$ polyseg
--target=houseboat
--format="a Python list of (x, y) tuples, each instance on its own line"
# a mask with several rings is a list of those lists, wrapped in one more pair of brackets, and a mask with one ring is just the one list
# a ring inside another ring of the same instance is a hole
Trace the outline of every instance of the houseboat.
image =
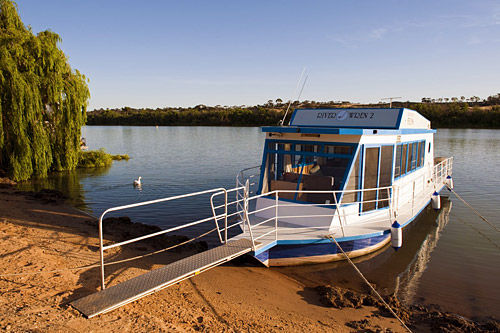
[(361, 256), (378, 250), (392, 240), (395, 247), (401, 246), (401, 229), (411, 223), (431, 201), (436, 209), (439, 204), (439, 193), (452, 174), (452, 158), (434, 157), (434, 131), (430, 122), (416, 111), (404, 108), (342, 108), (338, 109), (298, 109), (294, 111), (289, 126), (263, 127), (266, 136), (259, 178), (254, 196), (250, 192), (250, 183), (245, 181), (245, 172), (237, 176), (237, 187), (242, 188), (238, 195), (238, 202), (243, 202), (240, 210), (242, 233), (232, 239), (251, 239), (254, 245), (253, 256), (267, 266), (295, 265), (327, 262), (345, 258), (340, 249), (330, 240), (335, 239), (340, 247), (351, 257)]
[[(238, 174), (236, 187), (231, 189), (219, 188), (110, 208), (103, 212), (99, 220), (101, 291), (70, 303), (89, 318), (116, 308), (193, 276), (242, 255), (251, 254), (266, 266), (294, 265), (320, 263), (369, 254), (381, 248), (391, 241), (396, 248), (401, 246), (403, 228), (410, 223), (432, 202), (433, 208), (439, 208), (439, 191), (445, 186), (451, 187), (452, 158), (434, 158), (433, 139), (435, 131), (431, 129), (430, 122), (417, 112), (409, 109), (382, 109), (360, 108), (356, 109), (296, 109), (288, 126), (263, 127), (266, 136), (261, 166), (244, 169)], [(222, 245), (169, 264), (106, 289), (105, 260), (104, 251), (203, 223), (215, 224)], [(104, 216), (109, 213), (151, 205), (160, 204), (164, 207), (166, 203), (210, 195), (211, 215), (193, 222), (116, 243), (105, 244), (103, 234)], [(232, 232), (240, 228), (239, 234)]]

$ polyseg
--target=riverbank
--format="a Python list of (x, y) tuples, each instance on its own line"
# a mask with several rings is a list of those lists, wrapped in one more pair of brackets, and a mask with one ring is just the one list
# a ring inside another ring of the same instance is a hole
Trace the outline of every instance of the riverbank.
[[(200, 105), (194, 107), (182, 108), (166, 107), (162, 109), (149, 109), (145, 108), (137, 109), (126, 107), (119, 109), (94, 110), (87, 112), (87, 125), (150, 126), (275, 126), (281, 121), (289, 106), (283, 103), (271, 104), (248, 106), (215, 106), (215, 107)], [(467, 103), (463, 101), (442, 102), (394, 102), (392, 108), (407, 108), (415, 110), (431, 121), (433, 128), (500, 128), (500, 94), (489, 101)], [(307, 109), (330, 108), (387, 108), (388, 104), (371, 104), (320, 102), (313, 102), (305, 101), (300, 103), (296, 102), (291, 106), (292, 110), (298, 108)], [(287, 117), (283, 123), (288, 125), (292, 112), (289, 112)]]
[[(7, 331), (100, 331), (113, 332), (136, 331), (199, 331), (220, 332), (254, 331), (327, 332), (378, 331), (404, 332), (400, 324), (370, 298), (329, 287), (311, 289), (301, 283), (274, 270), (254, 265), (246, 260), (238, 260), (216, 268), (106, 314), (88, 320), (68, 304), (72, 301), (94, 292), (100, 287), (98, 267), (73, 270), (73, 268), (92, 265), (98, 261), (99, 255), (96, 223), (94, 219), (67, 205), (57, 192), (21, 193), (12, 188), (0, 189), (0, 287), (2, 291), (0, 298), (0, 329)], [(480, 326), (461, 317), (443, 313), (436, 309), (407, 309), (397, 305), (398, 310), (412, 323), (410, 327), (416, 332), (429, 330), (498, 331), (499, 325)], [(107, 284), (113, 285), (199, 250), (203, 247), (202, 243), (179, 251), (169, 252), (123, 264), (107, 267)], [(107, 253), (108, 261), (143, 255), (157, 248), (156, 243), (146, 243)], [(106, 235), (106, 243), (121, 238), (127, 230)], [(410, 317), (418, 312), (427, 316)], [(431, 322), (439, 323), (432, 328)]]

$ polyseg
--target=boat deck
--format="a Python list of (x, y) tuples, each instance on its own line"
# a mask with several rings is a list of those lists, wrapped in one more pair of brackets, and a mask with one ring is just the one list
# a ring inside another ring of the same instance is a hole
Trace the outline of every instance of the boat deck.
[[(251, 216), (251, 221), (253, 238), (262, 244), (256, 248), (254, 255), (257, 255), (278, 244), (295, 244), (326, 243), (330, 242), (325, 236), (330, 234), (340, 242), (366, 238), (381, 235), (388, 233), (391, 227), (391, 222), (386, 214), (373, 221), (369, 222), (364, 221), (347, 225), (332, 227), (327, 226), (323, 227), (314, 227), (289, 223), (278, 219), (278, 227), (276, 233), (275, 222), (273, 219), (258, 226), (254, 226), (266, 220), (255, 216)], [(430, 200), (421, 199), (427, 201), (419, 203), (420, 210), (415, 212), (410, 203), (402, 206), (400, 212), (397, 217), (398, 222), (403, 226), (405, 226), (418, 216), (422, 210), (426, 207)], [(230, 239), (232, 240), (247, 239), (251, 239), (247, 226), (244, 232)]]

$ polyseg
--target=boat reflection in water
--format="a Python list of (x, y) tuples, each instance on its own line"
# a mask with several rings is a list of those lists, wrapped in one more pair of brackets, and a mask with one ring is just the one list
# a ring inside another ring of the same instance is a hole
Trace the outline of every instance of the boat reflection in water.
[(395, 288), (394, 292), (399, 299), (405, 303), (410, 303), (414, 301), (416, 297), (420, 279), (426, 269), (431, 258), (431, 254), (435, 249), (440, 238), (441, 233), (448, 223), (451, 209), (453, 203), (447, 198), (442, 198), (442, 209), (436, 220), (436, 225), (430, 225), (427, 235), (414, 255), (412, 260), (408, 265), (405, 270), (396, 277)]
[[(441, 196), (441, 210), (437, 212), (433, 210), (430, 203), (424, 210), (417, 219), (403, 231), (403, 245), (398, 251), (394, 251), (390, 244), (375, 252), (352, 260), (370, 282), (375, 284), (377, 290), (383, 294), (395, 293), (401, 301), (410, 303), (417, 299), (419, 282), (427, 267), (432, 255), (438, 244), (441, 233), (448, 223), (452, 204), (449, 198)], [(309, 287), (313, 287), (317, 285), (335, 285), (360, 291), (367, 291), (367, 287), (351, 266), (344, 261), (323, 264), (304, 266), (284, 267), (274, 268), (285, 274), (293, 277), (302, 282)]]

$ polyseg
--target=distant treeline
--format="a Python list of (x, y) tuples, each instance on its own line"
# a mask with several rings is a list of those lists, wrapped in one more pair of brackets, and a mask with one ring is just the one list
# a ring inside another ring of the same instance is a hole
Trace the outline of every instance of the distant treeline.
[(412, 104), (408, 107), (419, 112), (425, 117), (430, 120), (433, 128), (500, 128), (500, 106), (482, 107), (476, 106), (470, 107), (466, 103), (432, 104), (421, 103), (417, 104)]
[(253, 126), (276, 125), (283, 115), (282, 109), (272, 109), (260, 106), (252, 107), (233, 107), (223, 108), (199, 106), (192, 108), (184, 108), (144, 109), (134, 109), (127, 107), (120, 109), (97, 110), (87, 113), (87, 125), (114, 125), (161, 126)]
[[(267, 104), (258, 106), (212, 107), (201, 105), (191, 108), (135, 109), (128, 107), (117, 109), (95, 110), (87, 113), (87, 125), (94, 125), (178, 126), (268, 126), (277, 125), (283, 117), (288, 106), (287, 104), (269, 101)], [(469, 103), (461, 101), (456, 101), (448, 103), (441, 103), (431, 102), (425, 99), (421, 102), (393, 102), (392, 108), (406, 107), (418, 111), (425, 117), (431, 121), (433, 128), (500, 128), (500, 93), (481, 102), (477, 101)], [(388, 104), (372, 104), (364, 105), (358, 104), (326, 102), (293, 102), (284, 124), (289, 121), (293, 108), (325, 108), (348, 107), (373, 107), (377, 108), (388, 107)]]

